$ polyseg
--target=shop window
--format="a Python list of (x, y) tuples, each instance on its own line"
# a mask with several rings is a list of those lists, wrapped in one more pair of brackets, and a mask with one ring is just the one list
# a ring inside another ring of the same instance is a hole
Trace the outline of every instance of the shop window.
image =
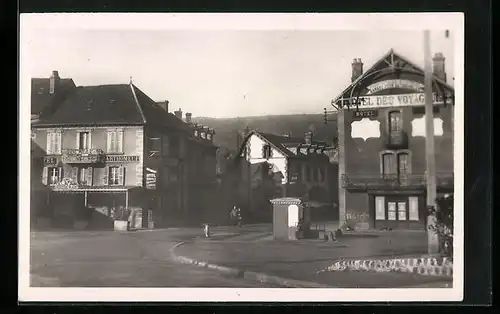
[(396, 210), (396, 202), (388, 202), (388, 220), (396, 220), (396, 215), (397, 217)]
[(397, 203), (398, 215), (398, 220), (406, 220), (406, 211), (407, 213), (406, 206), (406, 202), (399, 202)]

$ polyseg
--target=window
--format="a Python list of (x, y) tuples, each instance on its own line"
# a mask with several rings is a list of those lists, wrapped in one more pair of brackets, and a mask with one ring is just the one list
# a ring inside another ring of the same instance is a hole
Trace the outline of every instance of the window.
[(418, 197), (409, 197), (409, 220), (416, 221), (420, 220), (419, 219), (418, 204)]
[(149, 156), (151, 158), (159, 157), (161, 150), (161, 138), (157, 137), (153, 137), (155, 138), (148, 138), (148, 142)]
[(262, 157), (266, 159), (268, 159), (272, 157), (272, 149), (270, 145), (264, 145), (262, 149)]
[(61, 181), (62, 179), (62, 168), (58, 167), (48, 167), (48, 176), (49, 184), (52, 185), (53, 185)]
[(116, 186), (117, 185), (123, 185), (124, 183), (124, 173), (125, 169), (124, 167), (116, 166), (113, 166), (109, 167), (108, 181), (108, 185)]
[(388, 220), (396, 220), (396, 202), (388, 202)]
[(91, 186), (92, 184), (92, 179), (93, 171), (92, 167), (87, 167), (85, 168), (78, 168), (78, 177), (77, 179), (79, 184), (87, 186)]
[(401, 112), (397, 111), (393, 111), (389, 113), (389, 132), (392, 133), (397, 133), (402, 131), (402, 123)]
[(169, 139), (169, 156), (174, 156), (172, 157), (179, 156), (180, 152), (180, 141), (178, 137), (179, 136), (170, 136)]
[(376, 216), (376, 220), (384, 220), (386, 219), (385, 212), (385, 197), (381, 196), (376, 196), (375, 199), (375, 206)]
[(90, 136), (90, 132), (78, 132), (77, 135), (77, 148), (80, 149), (90, 149), (91, 147)]
[(61, 154), (61, 132), (59, 131), (51, 131), (47, 132), (47, 154)]
[(107, 137), (107, 152), (110, 153), (123, 153), (123, 130), (108, 130)]
[(305, 165), (305, 178), (306, 182), (310, 182), (311, 180), (311, 169), (309, 165)]
[(391, 176), (395, 174), (396, 174), (396, 170), (395, 155), (391, 153), (386, 153), (382, 155), (382, 174), (385, 176)]
[(398, 215), (398, 220), (406, 220), (406, 202), (399, 202), (397, 203)]
[[(314, 167), (312, 172), (313, 176), (313, 181), (315, 182), (319, 182), (319, 171), (318, 169), (314, 169)], [(315, 171), (316, 170), (318, 171)]]
[(163, 136), (162, 139), (162, 156), (168, 156), (169, 150), (169, 140), (168, 136)]
[(404, 176), (408, 175), (409, 171), (409, 155), (406, 153), (399, 153), (398, 156), (398, 173), (400, 176)]

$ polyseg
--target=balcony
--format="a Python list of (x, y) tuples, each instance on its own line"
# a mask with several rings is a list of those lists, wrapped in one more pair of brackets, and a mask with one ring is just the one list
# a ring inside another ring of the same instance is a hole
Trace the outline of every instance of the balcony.
[(385, 145), (387, 149), (404, 149), (408, 148), (408, 136), (406, 132), (404, 131), (397, 131), (393, 132), (389, 132), (386, 134)]
[(97, 164), (105, 162), (105, 155), (103, 149), (62, 149), (62, 157), (61, 159), (63, 163), (72, 164)]
[[(408, 174), (410, 175), (380, 175), (376, 176), (364, 175), (342, 175), (342, 187), (351, 190), (360, 190), (364, 191), (372, 189), (426, 189), (426, 175)], [(452, 189), (454, 185), (454, 177), (453, 173), (438, 173), (436, 176), (436, 186), (439, 188), (443, 188)]]

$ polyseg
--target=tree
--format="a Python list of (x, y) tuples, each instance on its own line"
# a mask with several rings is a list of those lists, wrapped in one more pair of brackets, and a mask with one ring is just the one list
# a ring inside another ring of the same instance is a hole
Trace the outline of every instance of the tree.
[(440, 242), (440, 252), (449, 257), (453, 257), (453, 232), (454, 206), (454, 199), (453, 194), (449, 196), (439, 197), (435, 200), (438, 207), (438, 211), (434, 210), (430, 213), (436, 220), (436, 224), (433, 226), (428, 227), (437, 234), (439, 238)]

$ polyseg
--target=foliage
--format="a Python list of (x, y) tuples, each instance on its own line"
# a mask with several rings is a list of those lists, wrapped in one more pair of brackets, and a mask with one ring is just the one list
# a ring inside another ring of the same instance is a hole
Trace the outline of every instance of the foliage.
[(438, 210), (430, 210), (430, 216), (434, 217), (436, 222), (434, 226), (429, 226), (429, 229), (433, 231), (438, 235), (440, 243), (440, 249), (443, 254), (452, 258), (453, 254), (453, 222), (454, 218), (453, 195), (446, 197), (441, 197), (436, 199), (436, 203), (438, 207)]

